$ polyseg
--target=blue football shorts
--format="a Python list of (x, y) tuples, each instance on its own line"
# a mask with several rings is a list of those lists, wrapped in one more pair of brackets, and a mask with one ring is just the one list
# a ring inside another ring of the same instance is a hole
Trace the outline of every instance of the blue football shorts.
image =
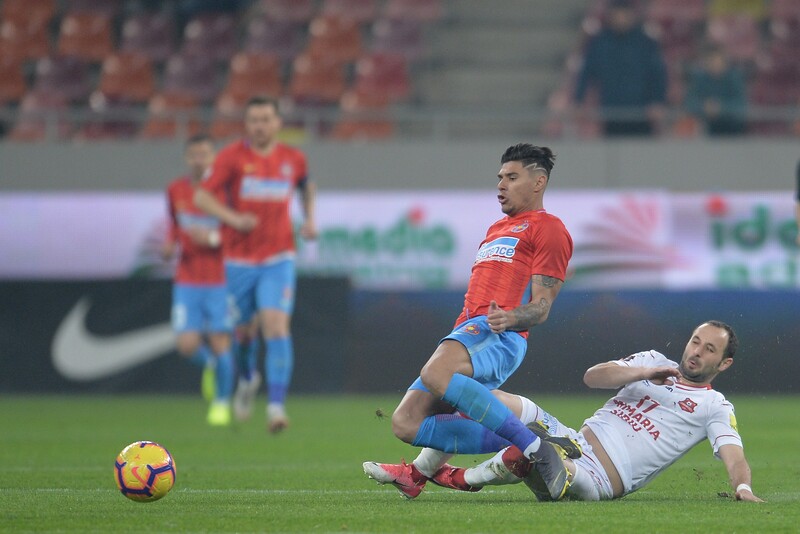
[(178, 333), (187, 332), (229, 332), (233, 325), (233, 318), (229, 304), (227, 288), (225, 284), (202, 285), (175, 283), (173, 287), (173, 300), (171, 317), (173, 329)]
[[(453, 331), (441, 340), (454, 340), (460, 342), (468, 351), (472, 361), (474, 379), (490, 389), (497, 389), (513, 374), (523, 361), (527, 348), (527, 340), (517, 333), (508, 331), (497, 334), (491, 332), (486, 316), (477, 316), (456, 326)], [(408, 389), (427, 390), (419, 378)]]
[(291, 314), (294, 306), (296, 282), (295, 260), (288, 259), (272, 264), (253, 266), (234, 264), (226, 264), (225, 268), (228, 292), (232, 296), (236, 311), (235, 324), (244, 324), (249, 323), (256, 310), (275, 309)]

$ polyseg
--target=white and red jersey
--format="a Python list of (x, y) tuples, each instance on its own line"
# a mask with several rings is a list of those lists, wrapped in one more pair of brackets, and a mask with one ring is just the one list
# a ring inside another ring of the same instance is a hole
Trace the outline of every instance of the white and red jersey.
[(256, 214), (259, 222), (251, 232), (239, 232), (227, 226), (223, 226), (224, 261), (249, 265), (263, 264), (294, 255), (295, 245), (290, 212), (290, 204), (294, 190), (307, 179), (306, 158), (300, 150), (280, 143), (276, 144), (269, 154), (265, 156), (254, 151), (246, 141), (237, 141), (220, 150), (213, 164), (210, 175), (200, 186), (225, 200), (237, 212)]
[[(658, 385), (646, 380), (629, 383), (584, 423), (593, 431), (619, 472), (626, 494), (638, 490), (680, 458), (703, 439), (708, 439), (716, 457), (721, 446), (728, 444), (743, 446), (737, 430), (733, 405), (710, 386), (695, 387), (677, 383), (670, 385)], [(659, 352), (650, 350), (614, 362), (621, 366), (646, 367), (679, 366)]]
[[(539, 274), (565, 280), (568, 263), (573, 251), (573, 243), (569, 233), (560, 219), (542, 210), (524, 212), (512, 217), (505, 217), (491, 225), (478, 250), (471, 274), (462, 312), (454, 324), (459, 324), (472, 317), (486, 315), (491, 301), (495, 300), (501, 309), (510, 310), (531, 301), (531, 276)], [(518, 333), (527, 337), (527, 331)]]

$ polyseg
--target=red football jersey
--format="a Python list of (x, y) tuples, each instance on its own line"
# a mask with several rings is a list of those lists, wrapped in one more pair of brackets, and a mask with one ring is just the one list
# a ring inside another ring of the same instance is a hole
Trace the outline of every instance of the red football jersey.
[(179, 242), (181, 249), (174, 281), (181, 283), (196, 284), (217, 284), (224, 283), (224, 272), (221, 247), (211, 247), (195, 243), (185, 230), (190, 227), (202, 227), (208, 229), (219, 229), (220, 225), (218, 219), (205, 213), (194, 205), (193, 198), (195, 189), (189, 177), (182, 177), (171, 182), (167, 189), (168, 205), (171, 223), (170, 234), (172, 239)]
[(295, 245), (290, 210), (290, 204), (295, 187), (306, 179), (307, 169), (306, 158), (300, 150), (278, 143), (266, 157), (252, 150), (246, 141), (239, 141), (229, 145), (220, 151), (214, 162), (210, 176), (200, 186), (223, 199), (236, 211), (252, 213), (258, 217), (258, 223), (251, 232), (240, 232), (227, 226), (223, 227), (223, 243), (225, 260), (250, 265), (261, 264), (294, 253)]
[[(567, 266), (573, 250), (572, 238), (561, 220), (543, 210), (524, 212), (513, 217), (506, 217), (492, 224), (479, 248), (473, 265), (462, 312), (456, 322), (458, 324), (470, 318), (487, 314), (490, 301), (495, 300), (501, 309), (510, 310), (530, 301), (532, 293), (531, 280), (532, 275), (543, 275), (565, 280)], [(520, 332), (524, 337), (528, 332)]]

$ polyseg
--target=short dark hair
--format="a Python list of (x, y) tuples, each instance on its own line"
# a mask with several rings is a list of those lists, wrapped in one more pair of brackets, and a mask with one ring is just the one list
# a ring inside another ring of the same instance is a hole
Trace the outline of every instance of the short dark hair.
[(552, 170), (556, 156), (549, 147), (538, 147), (528, 143), (519, 143), (508, 148), (501, 157), (501, 164), (513, 161), (520, 161), (525, 168), (534, 164), (538, 167), (544, 170), (549, 180), (551, 170)]
[(724, 358), (733, 358), (738, 348), (739, 343), (738, 338), (732, 327), (726, 323), (718, 320), (709, 320), (697, 326), (699, 327), (706, 324), (722, 329), (728, 334), (728, 342), (723, 355)]
[(185, 146), (188, 147), (195, 144), (204, 143), (209, 143), (213, 145), (213, 140), (209, 134), (205, 133), (198, 133), (189, 137), (186, 141)]
[(245, 110), (246, 110), (253, 106), (261, 106), (263, 105), (272, 106), (277, 113), (281, 112), (280, 111), (278, 99), (263, 95), (252, 96), (246, 103), (245, 106)]

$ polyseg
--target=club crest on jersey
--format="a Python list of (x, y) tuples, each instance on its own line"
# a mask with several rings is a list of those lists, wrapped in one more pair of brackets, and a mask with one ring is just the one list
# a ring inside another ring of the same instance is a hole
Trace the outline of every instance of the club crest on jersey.
[(281, 167), (280, 171), (282, 175), (282, 176), (287, 177), (287, 178), (292, 176), (294, 170), (292, 165), (289, 163), (284, 163)]
[(516, 247), (520, 238), (508, 237), (500, 237), (489, 242), (480, 247), (477, 253), (476, 259), (476, 263), (480, 263), (486, 261), (495, 261), (512, 262), (516, 251)]
[(687, 397), (685, 400), (678, 402), (679, 407), (684, 411), (688, 413), (694, 413), (695, 408), (698, 406), (698, 403)]
[(477, 335), (481, 333), (480, 327), (476, 324), (469, 324), (465, 326), (460, 330), (472, 335)]
[(248, 163), (243, 166), (243, 173), (246, 174), (251, 174), (255, 172), (255, 165), (251, 163)]
[(509, 230), (514, 233), (518, 233), (523, 231), (527, 229), (529, 225), (528, 221), (524, 221), (523, 223), (516, 225)]

